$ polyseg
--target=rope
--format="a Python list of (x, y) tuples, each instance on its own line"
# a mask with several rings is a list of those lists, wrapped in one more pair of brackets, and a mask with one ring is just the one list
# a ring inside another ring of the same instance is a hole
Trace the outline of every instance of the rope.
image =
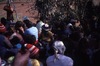
[(16, 7), (13, 0), (12, 0), (12, 4), (14, 9), (14, 13), (15, 11), (17, 22), (19, 18), (18, 17), (17, 10), (16, 12)]

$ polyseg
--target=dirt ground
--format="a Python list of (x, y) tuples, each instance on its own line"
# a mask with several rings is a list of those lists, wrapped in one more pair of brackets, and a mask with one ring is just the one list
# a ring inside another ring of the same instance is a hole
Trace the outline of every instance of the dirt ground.
[[(28, 16), (31, 21), (33, 22), (36, 23), (37, 19), (40, 18), (38, 17), (39, 15), (38, 15), (38, 11), (37, 10), (36, 11), (33, 5), (34, 5), (35, 2), (35, 0), (32, 1), (29, 1), (29, 0), (26, 1), (24, 0), (22, 1), (21, 0), (17, 0), (15, 2), (12, 2), (12, 7), (15, 9), (16, 12), (13, 13), (14, 16), (14, 21), (17, 21), (17, 19), (22, 21), (22, 19), (24, 16)], [(6, 5), (6, 2), (5, 1), (0, 3), (0, 19), (1, 17), (6, 17), (6, 11), (3, 10), (3, 8)], [(33, 6), (33, 9), (30, 8)], [(28, 1), (28, 2), (27, 2)]]

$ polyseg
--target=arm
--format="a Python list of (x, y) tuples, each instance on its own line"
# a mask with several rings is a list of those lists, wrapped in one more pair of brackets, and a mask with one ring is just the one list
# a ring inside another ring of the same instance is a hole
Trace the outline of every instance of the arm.
[(22, 53), (22, 51), (18, 52), (18, 53), (15, 58), (13, 63), (12, 66), (27, 66), (30, 53), (28, 50), (25, 50), (25, 53)]
[(4, 42), (6, 45), (7, 46), (10, 48), (14, 47), (13, 46), (10, 42), (5, 36), (4, 39), (5, 37)]

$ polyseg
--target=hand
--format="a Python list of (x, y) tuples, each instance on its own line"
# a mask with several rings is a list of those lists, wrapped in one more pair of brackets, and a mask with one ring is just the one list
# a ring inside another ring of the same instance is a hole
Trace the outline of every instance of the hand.
[(25, 50), (24, 54), (23, 51), (19, 51), (17, 55), (15, 57), (14, 61), (13, 66), (27, 66), (28, 61), (30, 53), (28, 50)]

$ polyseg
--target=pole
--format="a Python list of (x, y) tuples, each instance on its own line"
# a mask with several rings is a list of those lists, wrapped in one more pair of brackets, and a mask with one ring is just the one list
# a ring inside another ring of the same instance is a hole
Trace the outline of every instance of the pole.
[(13, 0), (11, 0), (13, 6), (14, 12), (15, 12), (17, 21), (19, 20), (18, 15), (16, 9), (16, 7)]

